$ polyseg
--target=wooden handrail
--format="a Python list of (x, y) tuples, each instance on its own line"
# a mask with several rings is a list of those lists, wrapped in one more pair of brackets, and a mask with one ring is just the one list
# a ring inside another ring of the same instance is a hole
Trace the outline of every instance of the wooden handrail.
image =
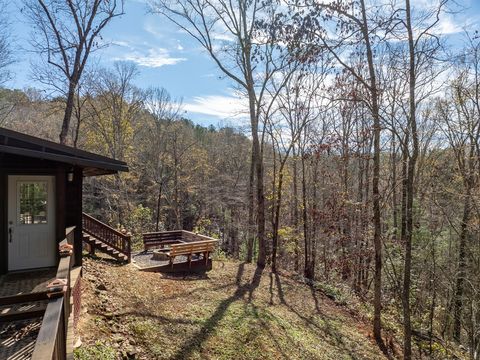
[(118, 251), (122, 254), (128, 257), (129, 263), (131, 259), (131, 236), (123, 233), (115, 229), (93, 217), (83, 212), (82, 221), (83, 231), (88, 234), (96, 238), (114, 249)]
[(203, 241), (218, 241), (217, 239), (189, 231), (183, 230), (170, 230), (172, 231), (153, 232), (143, 233), (143, 237), (144, 249), (146, 250), (160, 246), (170, 245), (177, 243), (189, 243)]
[(50, 294), (50, 299), (44, 314), (41, 327), (39, 331), (32, 356), (31, 360), (49, 360), (66, 359), (66, 346), (68, 327), (68, 321), (71, 309), (70, 302), (70, 277), (75, 258), (73, 248), (75, 227), (66, 228), (66, 235), (64, 240), (59, 244), (59, 248), (66, 245), (70, 245), (72, 249), (70, 253), (63, 254), (59, 261), (56, 275), (56, 279), (67, 279), (66, 290), (55, 294)]
[(68, 323), (68, 319), (65, 319), (65, 297), (63, 296), (50, 301), (45, 312), (41, 327), (37, 338), (31, 360), (49, 360), (66, 359), (66, 347)]
[(86, 213), (82, 213), (82, 216), (91, 220), (97, 224), (104, 227), (109, 229), (111, 232), (116, 234), (120, 236), (126, 236), (126, 235), (119, 231), (106, 224), (92, 216)]
[(195, 239), (193, 241), (202, 241), (217, 240), (217, 241), (219, 240), (205, 235), (200, 234), (185, 230), (181, 230), (182, 232), (182, 237), (186, 235), (186, 238), (191, 238)]
[(181, 235), (181, 233), (185, 230), (170, 230), (168, 231), (163, 231), (159, 232), (153, 231), (155, 232), (148, 232), (142, 234), (144, 235), (152, 235), (159, 234), (174, 235), (176, 234)]

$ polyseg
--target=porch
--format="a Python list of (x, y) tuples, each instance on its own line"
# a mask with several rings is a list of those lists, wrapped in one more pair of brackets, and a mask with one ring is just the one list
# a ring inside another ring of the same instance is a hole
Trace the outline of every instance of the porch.
[[(112, 174), (129, 170), (125, 162), (109, 158), (0, 127), (0, 225), (0, 359), (63, 359), (72, 354), (73, 330), (79, 317), (83, 234), (82, 227), (83, 177)], [(108, 240), (115, 241), (119, 238), (128, 246), (130, 238), (114, 236), (102, 232), (98, 235), (108, 235)]]
[[(56, 358), (65, 359), (66, 354), (71, 354), (75, 337), (75, 326), (79, 316), (80, 305), (81, 267), (73, 267), (74, 261), (73, 242), (75, 229), (73, 227), (66, 230), (65, 239), (59, 245), (60, 260), (57, 268), (42, 269), (8, 273), (0, 276), (0, 359), (9, 359), (13, 360), (26, 359), (47, 359)], [(58, 280), (64, 281), (60, 286)], [(52, 281), (57, 280), (57, 285)]]

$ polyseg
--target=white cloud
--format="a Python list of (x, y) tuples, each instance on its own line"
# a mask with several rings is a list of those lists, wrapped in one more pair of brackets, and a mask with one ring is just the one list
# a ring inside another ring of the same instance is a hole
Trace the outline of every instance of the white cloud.
[(148, 21), (144, 24), (143, 28), (145, 31), (158, 38), (162, 38), (164, 37), (164, 33), (154, 24), (149, 21)]
[(211, 38), (215, 40), (222, 41), (231, 42), (235, 41), (235, 39), (233, 35), (229, 33), (225, 32), (214, 32), (211, 34)]
[(247, 119), (247, 102), (240, 98), (232, 96), (210, 95), (194, 97), (193, 101), (184, 104), (183, 108), (188, 112), (212, 116), (222, 119), (234, 119), (240, 121)]
[(116, 46), (125, 47), (131, 49), (132, 49), (132, 47), (129, 42), (121, 40), (115, 40), (111, 42), (111, 44)]
[[(471, 6), (468, 0), (459, 0), (461, 1), (449, 3), (448, 6), (442, 4), (442, 10), (439, 21), (431, 32), (443, 35), (450, 35), (462, 32), (464, 28), (471, 23), (476, 21), (475, 19), (470, 17), (470, 13), (463, 11)], [(415, 0), (412, 8), (420, 13), (431, 14), (431, 18), (427, 21), (430, 23), (435, 19), (437, 9), (442, 1), (440, 0)], [(423, 24), (419, 23), (419, 27), (422, 28)]]
[(448, 35), (458, 33), (462, 31), (462, 28), (458, 25), (458, 21), (456, 21), (449, 16), (444, 15), (440, 20), (438, 27), (439, 32), (443, 35)]
[(124, 60), (131, 61), (141, 66), (155, 68), (161, 67), (167, 65), (174, 65), (188, 59), (181, 57), (175, 57), (171, 56), (168, 50), (163, 48), (151, 48), (144, 52), (137, 51), (128, 53), (114, 60)]

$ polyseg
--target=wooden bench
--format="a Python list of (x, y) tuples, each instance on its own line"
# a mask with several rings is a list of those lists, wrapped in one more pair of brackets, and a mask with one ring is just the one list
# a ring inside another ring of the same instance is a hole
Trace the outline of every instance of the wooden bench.
[(205, 261), (205, 265), (208, 265), (209, 254), (215, 250), (215, 247), (218, 240), (212, 239), (214, 240), (208, 240), (177, 244), (172, 244), (170, 251), (166, 253), (170, 258), (170, 264), (173, 269), (174, 260), (176, 256), (185, 255), (188, 257), (189, 268), (191, 268), (192, 254), (203, 254)]
[(166, 245), (176, 244), (180, 242), (183, 242), (182, 237), (182, 230), (175, 230), (173, 231), (155, 232), (151, 232), (142, 234), (144, 246), (144, 251), (154, 248), (162, 247)]

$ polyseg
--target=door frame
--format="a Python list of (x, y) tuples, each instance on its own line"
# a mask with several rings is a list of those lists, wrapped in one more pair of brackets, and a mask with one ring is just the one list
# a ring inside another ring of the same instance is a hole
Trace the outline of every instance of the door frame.
[[(29, 174), (27, 175), (7, 175), (7, 184), (7, 232), (13, 224), (14, 230), (13, 236), (18, 232), (19, 234), (23, 233), (30, 237), (38, 230), (43, 229), (47, 229), (48, 233), (48, 239), (44, 239), (45, 244), (48, 248), (46, 258), (49, 264), (40, 264), (33, 257), (31, 262), (23, 260), (17, 256), (11, 257), (10, 232), (7, 236), (8, 262), (8, 272), (24, 271), (39, 268), (46, 268), (55, 266), (57, 258), (56, 253), (56, 217), (57, 213), (56, 208), (56, 177), (53, 175), (37, 175)], [(40, 224), (22, 225), (18, 223), (19, 210), (19, 200), (20, 198), (18, 185), (22, 183), (32, 183), (35, 182), (42, 182), (47, 184), (47, 224)], [(10, 269), (11, 261), (16, 259), (15, 268)], [(16, 241), (21, 240), (18, 237)], [(30, 254), (35, 257), (34, 253)]]
[[(56, 220), (55, 235), (56, 243), (59, 243), (65, 237), (65, 223), (66, 213), (65, 215), (66, 176), (67, 168), (63, 166), (46, 166), (43, 168), (39, 167), (19, 169), (19, 168), (0, 168), (0, 275), (8, 273), (8, 201), (3, 201), (8, 199), (8, 175), (15, 175), (21, 176), (25, 175), (50, 176), (55, 176), (54, 194), (55, 192), (55, 216)], [(57, 251), (56, 258), (56, 262), (60, 259)], [(1, 153), (0, 158), (1, 161)]]

